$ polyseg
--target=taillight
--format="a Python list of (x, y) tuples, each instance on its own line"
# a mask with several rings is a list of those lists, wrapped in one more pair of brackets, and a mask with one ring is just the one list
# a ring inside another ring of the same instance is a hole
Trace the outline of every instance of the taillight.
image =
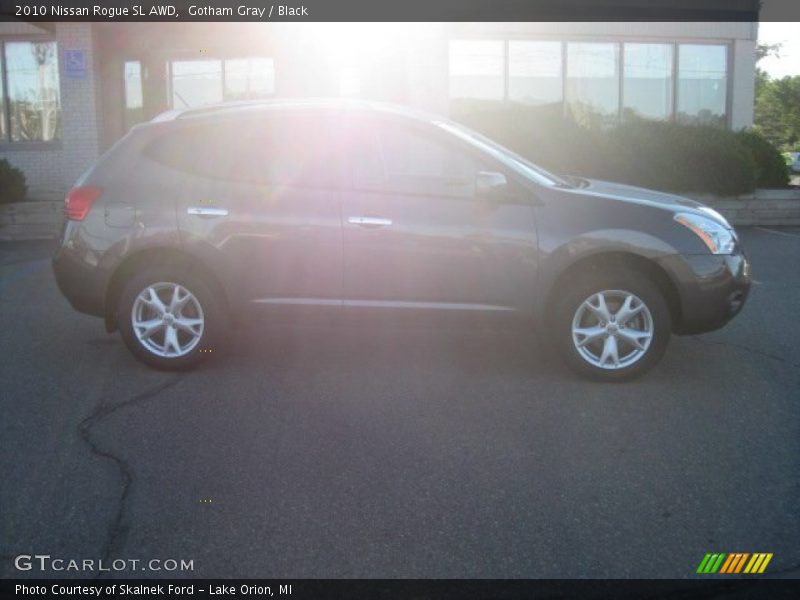
[(65, 199), (64, 210), (64, 214), (67, 219), (80, 221), (85, 218), (94, 203), (102, 194), (102, 188), (94, 186), (79, 186), (70, 190)]

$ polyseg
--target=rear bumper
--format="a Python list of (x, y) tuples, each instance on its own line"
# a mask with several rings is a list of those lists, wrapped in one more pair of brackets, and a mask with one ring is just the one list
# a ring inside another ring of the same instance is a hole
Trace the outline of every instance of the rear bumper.
[(106, 311), (104, 303), (106, 284), (102, 277), (99, 269), (77, 256), (75, 252), (61, 246), (51, 261), (58, 288), (75, 310), (89, 315), (102, 317)]
[(730, 255), (671, 255), (657, 260), (670, 275), (678, 292), (680, 307), (680, 318), (673, 328), (677, 334), (693, 334), (711, 331), (721, 328), (739, 313), (746, 302), (751, 284), (750, 267), (746, 257), (740, 250)]

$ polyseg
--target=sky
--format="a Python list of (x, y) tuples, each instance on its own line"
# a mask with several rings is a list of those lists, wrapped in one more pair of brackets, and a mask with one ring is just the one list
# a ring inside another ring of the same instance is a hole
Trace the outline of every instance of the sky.
[(759, 43), (773, 44), (782, 43), (779, 57), (770, 56), (759, 62), (759, 67), (766, 71), (772, 78), (780, 78), (792, 75), (800, 75), (800, 36), (798, 30), (800, 23), (792, 22), (760, 22), (758, 30), (758, 39)]

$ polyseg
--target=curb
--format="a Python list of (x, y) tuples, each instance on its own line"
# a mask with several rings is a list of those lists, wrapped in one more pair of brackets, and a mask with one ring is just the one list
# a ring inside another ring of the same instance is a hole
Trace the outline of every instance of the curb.
[(29, 201), (25, 202), (0, 205), (0, 241), (27, 241), (56, 239), (59, 235), (63, 222), (63, 201)]

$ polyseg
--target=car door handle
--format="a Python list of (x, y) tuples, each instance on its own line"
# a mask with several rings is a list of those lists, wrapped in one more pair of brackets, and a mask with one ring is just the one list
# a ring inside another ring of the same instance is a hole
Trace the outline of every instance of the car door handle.
[(387, 218), (363, 216), (352, 216), (347, 219), (350, 224), (358, 225), (364, 227), (384, 227), (392, 225), (392, 220)]
[(209, 207), (187, 207), (187, 213), (191, 215), (195, 215), (212, 217), (227, 216), (229, 213), (228, 209), (223, 208)]

